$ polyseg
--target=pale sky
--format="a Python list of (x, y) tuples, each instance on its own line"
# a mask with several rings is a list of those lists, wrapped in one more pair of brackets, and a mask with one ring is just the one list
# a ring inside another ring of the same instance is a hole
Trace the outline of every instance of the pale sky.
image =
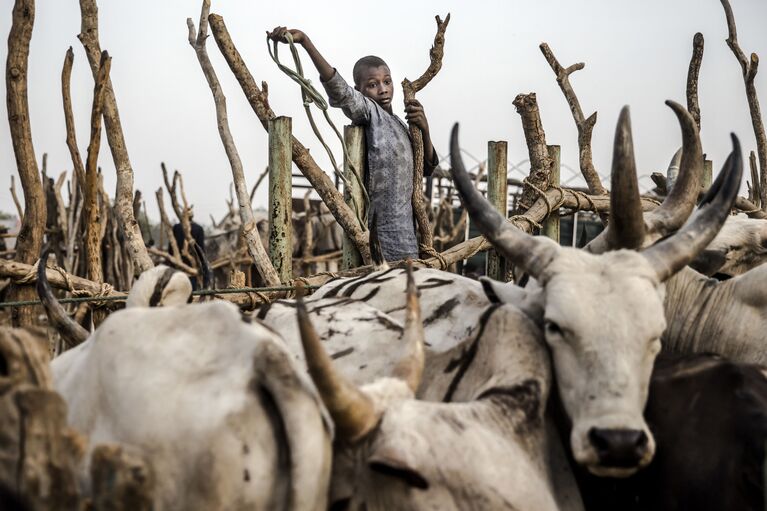
[[(723, 8), (718, 0), (630, 0), (448, 1), (334, 2), (213, 0), (211, 11), (223, 15), (233, 39), (257, 81), (269, 81), (270, 103), (277, 114), (292, 116), (294, 132), (326, 170), (331, 168), (304, 115), (298, 86), (274, 66), (266, 49), (265, 32), (280, 24), (304, 30), (331, 64), (351, 82), (351, 68), (358, 57), (374, 53), (388, 61), (396, 85), (405, 77), (416, 79), (426, 68), (436, 26), (433, 15), (451, 13), (442, 71), (418, 96), (426, 109), (436, 150), (446, 156), (450, 127), (460, 121), (462, 147), (483, 160), (490, 140), (508, 140), (510, 165), (528, 158), (520, 118), (511, 103), (518, 93), (536, 92), (548, 143), (562, 145), (562, 162), (578, 169), (577, 132), (569, 108), (538, 45), (547, 41), (563, 66), (583, 61), (587, 67), (570, 78), (586, 115), (599, 111), (593, 143), (595, 165), (602, 176), (609, 175), (614, 127), (620, 107), (630, 104), (638, 169), (643, 176), (662, 169), (681, 142), (677, 121), (663, 100), (673, 99), (685, 105), (686, 78), (694, 32), (704, 33), (705, 49), (700, 79), (703, 145), (717, 172), (730, 149), (729, 131), (738, 134), (746, 151), (756, 149), (739, 65), (725, 43), (727, 32)], [(199, 21), (200, 1), (100, 0), (101, 45), (113, 57), (111, 74), (137, 188), (143, 191), (151, 217), (157, 218), (154, 192), (162, 183), (160, 161), (184, 173), (186, 193), (201, 223), (208, 223), (211, 212), (218, 220), (225, 212), (231, 171), (218, 134), (212, 96), (187, 38), (186, 17)], [(75, 52), (72, 91), (79, 146), (84, 159), (86, 153), (93, 82), (79, 41), (80, 13), (77, 0), (38, 0), (30, 56), (29, 99), (34, 147), (40, 164), (46, 151), (50, 176), (72, 167), (66, 144), (60, 78), (65, 52), (71, 44)], [(231, 128), (250, 187), (267, 163), (267, 137), (211, 37), (207, 47), (227, 98)], [(767, 58), (767, 3), (762, 0), (732, 0), (741, 48)], [(0, 124), (0, 211), (15, 212), (9, 191), (10, 175), (16, 173), (6, 114)], [(114, 195), (115, 169), (104, 135), (99, 163), (104, 169), (107, 190)], [(9, 33), (13, 0), (0, 0), (0, 34)], [(767, 109), (767, 67), (755, 77), (763, 111)], [(319, 89), (319, 78), (305, 53), (301, 53), (306, 72)], [(395, 86), (394, 111), (403, 117), (401, 86)], [(265, 206), (268, 188), (262, 185), (254, 205)], [(331, 115), (339, 127), (347, 122), (337, 109)], [(7, 60), (7, 45), (1, 45), (0, 59)], [(643, 190), (652, 185), (646, 177), (641, 180)], [(340, 147), (335, 141), (332, 147), (340, 160)], [(324, 136), (333, 142), (331, 130), (324, 129)]]

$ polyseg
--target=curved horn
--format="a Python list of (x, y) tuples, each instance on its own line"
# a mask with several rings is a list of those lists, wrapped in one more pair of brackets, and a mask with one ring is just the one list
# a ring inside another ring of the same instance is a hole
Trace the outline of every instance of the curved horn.
[(678, 163), (679, 167), (679, 173), (673, 186), (667, 182), (668, 190), (667, 197), (660, 206), (649, 214), (647, 220), (648, 232), (655, 237), (651, 241), (667, 235), (679, 229), (689, 217), (695, 206), (700, 190), (704, 163), (701, 143), (697, 126), (692, 116), (684, 107), (677, 103), (669, 100), (665, 103), (673, 110), (678, 119), (682, 133), (683, 141), (681, 159)]
[(637, 249), (641, 247), (645, 237), (645, 227), (637, 178), (629, 110), (628, 106), (624, 106), (621, 111), (615, 133), (613, 159), (611, 173), (610, 219), (606, 234), (608, 246), (613, 249)]
[(643, 253), (656, 270), (659, 280), (664, 281), (688, 264), (712, 241), (727, 218), (740, 186), (742, 173), (742, 155), (738, 138), (732, 133), (733, 150), (728, 157), (719, 175), (701, 202), (698, 210), (688, 223), (673, 236), (650, 247)]
[(192, 245), (194, 248), (195, 254), (198, 260), (202, 279), (202, 289), (207, 290), (211, 289), (212, 276), (212, 272), (209, 261), (202, 248), (193, 240)]
[(683, 149), (681, 146), (674, 154), (667, 168), (666, 175), (666, 190), (668, 195), (673, 188), (676, 181), (678, 177)]
[(47, 279), (46, 270), (46, 264), (49, 253), (49, 245), (46, 243), (42, 251), (38, 265), (36, 289), (39, 297), (45, 309), (50, 322), (59, 332), (65, 342), (70, 348), (76, 346), (86, 340), (89, 335), (88, 331), (70, 317), (54, 295)]
[(335, 424), (339, 438), (352, 442), (356, 441), (362, 438), (374, 428), (378, 421), (379, 417), (370, 398), (335, 370), (332, 361), (321, 345), (319, 337), (310, 320), (303, 301), (300, 297), (297, 302), (297, 318), (308, 371), (317, 388), (319, 393)]
[(458, 126), (457, 122), (453, 128), (451, 135), (451, 171), (454, 183), (472, 220), (480, 231), (496, 248), (501, 253), (524, 271), (537, 278), (543, 270), (556, 256), (561, 248), (554, 242), (546, 237), (535, 237), (527, 234), (508, 223), (505, 218), (487, 202), (475, 188), (466, 172), (460, 153), (460, 148), (458, 140)]
[(418, 297), (418, 291), (413, 278), (412, 261), (408, 258), (407, 265), (406, 310), (403, 338), (405, 342), (405, 354), (394, 369), (392, 376), (404, 380), (415, 395), (420, 385), (424, 367), (424, 334)]

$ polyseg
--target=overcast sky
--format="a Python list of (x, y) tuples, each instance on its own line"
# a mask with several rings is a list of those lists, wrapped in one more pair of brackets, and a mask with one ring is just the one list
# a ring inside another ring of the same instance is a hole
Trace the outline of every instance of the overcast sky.
[[(442, 71), (418, 96), (426, 109), (436, 150), (446, 156), (450, 127), (460, 121), (463, 148), (484, 160), (488, 140), (508, 140), (510, 165), (528, 158), (520, 120), (511, 102), (518, 93), (536, 92), (548, 143), (562, 145), (562, 163), (578, 169), (577, 131), (564, 98), (537, 45), (547, 41), (564, 67), (583, 60), (587, 67), (570, 78), (586, 115), (599, 111), (593, 143), (595, 165), (602, 176), (609, 174), (614, 127), (620, 107), (630, 104), (638, 168), (644, 176), (664, 168), (681, 139), (675, 118), (663, 101), (670, 98), (685, 104), (685, 84), (694, 33), (700, 30), (706, 39), (700, 82), (703, 145), (717, 172), (730, 149), (728, 131), (738, 134), (746, 150), (756, 149), (739, 65), (725, 43), (727, 32), (723, 8), (718, 0), (622, 0), (456, 1), (327, 2), (305, 1), (257, 2), (238, 0), (212, 0), (212, 12), (223, 15), (233, 39), (257, 81), (269, 81), (270, 103), (277, 114), (292, 116), (294, 132), (326, 170), (331, 166), (305, 120), (298, 86), (278, 70), (266, 51), (265, 32), (280, 24), (305, 31), (331, 64), (351, 82), (351, 69), (357, 58), (371, 53), (388, 61), (396, 85), (405, 77), (414, 79), (425, 70), (436, 26), (433, 15), (451, 13)], [(213, 99), (187, 37), (186, 17), (199, 21), (199, 1), (100, 0), (101, 45), (113, 56), (111, 74), (137, 186), (147, 198), (150, 216), (157, 217), (153, 192), (162, 184), (160, 161), (183, 172), (188, 199), (194, 204), (197, 220), (206, 224), (211, 213), (218, 219), (225, 213), (231, 172), (217, 131)], [(38, 0), (29, 63), (29, 99), (33, 140), (39, 166), (46, 151), (50, 176), (72, 167), (66, 144), (59, 75), (68, 46), (75, 50), (72, 91), (79, 147), (85, 158), (93, 84), (84, 52), (76, 37), (80, 28), (79, 3), (74, 0)], [(227, 98), (231, 130), (242, 158), (249, 187), (267, 164), (267, 137), (211, 37), (207, 46)], [(767, 3), (763, 0), (732, 0), (742, 50), (767, 57)], [(17, 173), (5, 114), (0, 125), (0, 211), (15, 211), (8, 188), (11, 174)], [(109, 194), (114, 195), (115, 168), (104, 136), (100, 160)], [(0, 0), (0, 33), (9, 33), (13, 0)], [(763, 110), (767, 110), (767, 72), (764, 68), (755, 79)], [(401, 86), (395, 86), (394, 110), (403, 117)], [(303, 52), (305, 70), (319, 88), (318, 76)], [(254, 203), (265, 206), (267, 190), (263, 185)], [(332, 117), (339, 126), (346, 122), (342, 114), (335, 110)], [(1, 45), (0, 56), (5, 63), (7, 46)], [(642, 178), (642, 189), (650, 188), (649, 179)], [(340, 159), (338, 143), (333, 148)]]

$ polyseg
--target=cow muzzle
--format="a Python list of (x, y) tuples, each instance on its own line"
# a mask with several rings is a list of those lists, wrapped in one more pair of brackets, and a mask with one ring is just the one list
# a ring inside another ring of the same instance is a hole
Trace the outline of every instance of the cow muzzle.
[(632, 469), (638, 467), (647, 454), (649, 445), (648, 437), (643, 430), (629, 429), (605, 429), (592, 427), (588, 433), (589, 442), (596, 452), (600, 466), (607, 468)]

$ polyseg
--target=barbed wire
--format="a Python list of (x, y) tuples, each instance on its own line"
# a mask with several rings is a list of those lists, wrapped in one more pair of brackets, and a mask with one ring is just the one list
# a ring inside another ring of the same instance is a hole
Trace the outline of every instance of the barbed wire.
[[(223, 294), (250, 293), (259, 293), (289, 291), (294, 291), (298, 288), (295, 286), (275, 286), (271, 287), (252, 287), (230, 288), (193, 291), (191, 296), (209, 296)], [(103, 302), (112, 301), (122, 301), (127, 300), (128, 294), (120, 294), (122, 295), (78, 297), (64, 298), (57, 300), (61, 303)], [(25, 306), (36, 305), (42, 305), (41, 300), (28, 300), (24, 301), (0, 302), (0, 308)], [(322, 286), (316, 285), (304, 285), (302, 289), (317, 289)]]

